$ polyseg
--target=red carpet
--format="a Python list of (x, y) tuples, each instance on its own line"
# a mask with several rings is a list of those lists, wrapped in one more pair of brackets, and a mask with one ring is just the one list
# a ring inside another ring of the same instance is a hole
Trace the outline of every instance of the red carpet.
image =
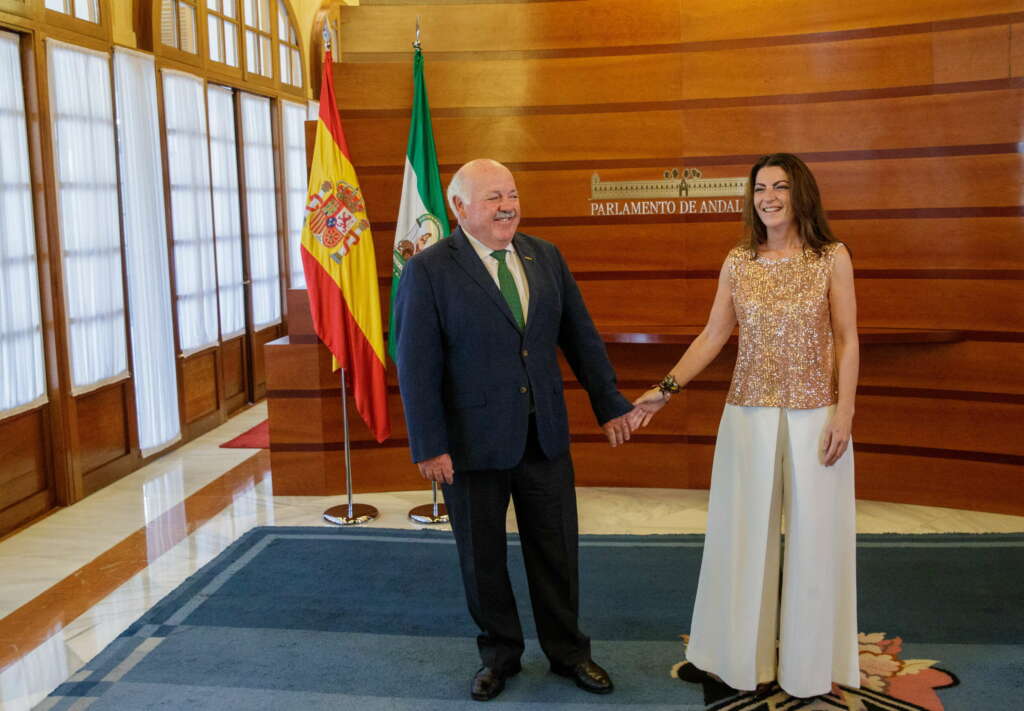
[(220, 445), (223, 448), (246, 448), (269, 449), (269, 424), (267, 420), (266, 420), (248, 430), (240, 435)]

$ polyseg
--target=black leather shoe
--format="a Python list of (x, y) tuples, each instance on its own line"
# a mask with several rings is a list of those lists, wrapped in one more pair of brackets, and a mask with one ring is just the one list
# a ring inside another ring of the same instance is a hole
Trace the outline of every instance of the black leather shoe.
[(509, 670), (500, 670), (485, 666), (476, 673), (472, 681), (471, 690), (471, 697), (477, 701), (487, 701), (496, 697), (505, 689), (505, 680), (521, 671), (521, 666), (517, 665)]
[(564, 666), (552, 663), (551, 671), (558, 675), (573, 679), (576, 685), (580, 688), (591, 693), (600, 694), (612, 693), (614, 686), (609, 675), (601, 666), (589, 659), (581, 663), (573, 666)]

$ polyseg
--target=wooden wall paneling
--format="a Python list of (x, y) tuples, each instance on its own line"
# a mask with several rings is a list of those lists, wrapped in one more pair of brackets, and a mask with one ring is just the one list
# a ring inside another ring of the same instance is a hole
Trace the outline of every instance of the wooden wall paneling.
[(54, 503), (50, 492), (42, 491), (5, 509), (0, 509), (0, 537), (41, 516), (54, 507)]
[(79, 436), (81, 446), (80, 461), (83, 472), (86, 474), (128, 454), (130, 450), (125, 402), (129, 385), (125, 380), (76, 397), (76, 406), (79, 423), (89, 423), (82, 427)]
[[(625, 112), (595, 113), (591, 110), (560, 114), (515, 114), (496, 112), (490, 115), (444, 116), (442, 112), (432, 110), (432, 119), (439, 158), (443, 163), (457, 166), (480, 156), (491, 156), (503, 162), (514, 163), (528, 161), (542, 163), (564, 160), (590, 160), (599, 154), (611, 159), (656, 158), (681, 155), (682, 113), (676, 110), (657, 110), (635, 115)], [(400, 161), (406, 149), (409, 116), (381, 117), (373, 115), (354, 115), (342, 108), (341, 114), (349, 144), (357, 170), (364, 165), (389, 165)]]
[[(858, 322), (860, 326), (990, 331), (1019, 334), (1024, 320), (1024, 304), (1019, 297), (1021, 288), (1019, 280), (953, 279), (862, 278), (857, 282), (858, 302)], [(716, 279), (651, 279), (642, 281), (643, 299), (634, 298), (640, 286), (625, 273), (620, 279), (577, 280), (592, 316), (598, 323), (619, 327), (630, 326), (655, 328), (659, 325), (692, 325), (705, 323), (716, 289)]]
[(865, 451), (854, 442), (857, 473), (856, 490), (858, 498), (985, 511), (1024, 516), (1024, 503), (1020, 494), (1024, 479), (1019, 465), (963, 460), (947, 460), (909, 455), (895, 455)]
[(726, 105), (683, 108), (681, 120), (685, 127), (686, 142), (684, 147), (685, 155), (755, 155), (776, 150), (781, 146), (798, 154), (823, 151), (876, 150), (928, 146), (953, 146), (1014, 143), (1020, 134), (1021, 119), (1016, 107), (1021, 106), (1020, 88), (1008, 87), (945, 93), (922, 92), (916, 95), (868, 96), (854, 100)]
[(858, 283), (858, 321), (861, 326), (900, 326), (918, 328), (950, 328), (1018, 333), (1024, 330), (1024, 302), (1021, 298), (1021, 282), (1012, 280), (959, 279), (861, 279)]
[(273, 325), (253, 333), (252, 337), (253, 347), (251, 361), (251, 371), (250, 375), (252, 384), (253, 402), (260, 399), (266, 395), (266, 373), (264, 355), (264, 345), (279, 337), (283, 328), (279, 325)]
[(936, 32), (931, 35), (933, 56), (932, 60), (933, 74), (932, 81), (937, 84), (996, 79), (1013, 75), (1011, 69), (1012, 46), (1011, 42), (1012, 24), (1008, 23), (988, 27), (968, 28), (944, 32)]
[[(632, 441), (613, 449), (605, 442), (575, 436), (571, 448), (577, 486), (624, 486), (691, 489), (705, 489), (709, 488), (713, 445), (704, 443)], [(581, 503), (580, 516), (587, 516), (585, 504)]]
[[(783, 96), (857, 90), (987, 81), (1009, 77), (1009, 24), (942, 32), (905, 34), (827, 42), (796, 42), (767, 48), (758, 46), (736, 48), (714, 46), (707, 49), (590, 56), (515, 56), (508, 58), (499, 52), (467, 56), (440, 50), (425, 53), (430, 69), (426, 77), (433, 110), (488, 107), (521, 110), (526, 107), (617, 104), (678, 103), (696, 99), (722, 99), (728, 97)], [(390, 61), (346, 62), (335, 66), (336, 84), (344, 89), (344, 103), (348, 106), (400, 111), (408, 108), (411, 85), (408, 61), (389, 57)], [(770, 52), (771, 81), (765, 81), (761, 67)]]
[(993, 454), (1017, 455), (1019, 462), (1024, 463), (1024, 442), (1017, 434), (1024, 419), (1024, 403), (976, 402), (948, 399), (871, 395), (860, 393), (857, 399), (857, 418), (856, 431), (858, 439), (875, 444), (922, 447), (940, 450), (944, 449)]
[(641, 291), (636, 283), (627, 278), (616, 280), (579, 281), (578, 285), (593, 319), (599, 324), (607, 326), (634, 326), (654, 330), (660, 325), (684, 325), (703, 324), (706, 320), (715, 291), (715, 279), (657, 279), (644, 282)]
[(224, 407), (228, 413), (234, 412), (248, 403), (248, 378), (246, 366), (245, 345), (245, 336), (239, 336), (222, 342), (220, 348), (221, 375), (222, 389), (221, 396)]
[(718, 41), (749, 37), (754, 27), (758, 36), (786, 36), (819, 33), (850, 33), (862, 30), (872, 33), (893, 28), (907, 30), (929, 31), (936, 25), (955, 25), (961, 20), (1021, 12), (1022, 7), (1017, 0), (930, 0), (926, 3), (906, 1), (867, 0), (854, 6), (838, 5), (824, 5), (813, 0), (794, 0), (787, 3), (785, 12), (780, 13), (777, 6), (748, 2), (725, 4), (711, 0), (689, 0), (684, 7), (683, 31), (687, 41)]
[(11, 24), (20, 26), (24, 23), (28, 23), (35, 24), (45, 7), (43, 0), (0, 0), (0, 22), (10, 22)]
[(1024, 254), (1016, 248), (1024, 238), (1024, 224), (1019, 217), (945, 218), (899, 219), (845, 219), (832, 221), (832, 226), (838, 237), (847, 242), (852, 251), (855, 270), (892, 268), (896, 265), (919, 269), (1021, 269), (1024, 265)]
[[(1024, 395), (1024, 371), (1018, 365), (1024, 361), (1024, 342), (990, 342), (966, 341), (958, 343), (938, 344), (924, 348), (915, 345), (899, 344), (878, 344), (861, 348), (861, 368), (860, 387), (897, 387), (927, 389), (941, 389), (992, 394)], [(985, 405), (978, 405), (980, 411)]]
[[(956, 217), (962, 208), (1002, 208), (998, 210), (981, 211), (981, 215), (1008, 216), (1016, 213), (1019, 196), (1018, 185), (1024, 181), (1024, 155), (1014, 153), (977, 156), (864, 160), (839, 162), (811, 163), (829, 211), (832, 215), (871, 218), (888, 214), (909, 215), (908, 210), (923, 210), (925, 215)], [(547, 217), (592, 218), (591, 177), (597, 171), (602, 182), (660, 179), (664, 169), (616, 169), (606, 170), (519, 170), (516, 176), (524, 219), (528, 222)], [(401, 175), (369, 175), (361, 181), (371, 218), (391, 225), (397, 213), (401, 184)], [(695, 199), (693, 208), (679, 206), (680, 197), (664, 208), (666, 214), (643, 217), (660, 222), (680, 222), (690, 219), (738, 219), (738, 212), (720, 214), (700, 211), (718, 209)], [(748, 168), (710, 166), (702, 170), (705, 177), (745, 177)], [(737, 210), (742, 203), (742, 197), (722, 197)], [(682, 209), (697, 209), (694, 215), (679, 215)], [(633, 216), (621, 222), (637, 222)], [(665, 169), (679, 167), (668, 163)], [(977, 214), (963, 209), (962, 214)]]
[(0, 421), (0, 537), (26, 520), (42, 515), (54, 504), (53, 489), (47, 466), (48, 459), (45, 414), (41, 409), (37, 409)]
[(217, 349), (211, 348), (189, 356), (182, 359), (182, 384), (184, 395), (183, 421), (187, 424), (191, 424), (218, 410), (220, 406), (218, 395), (219, 391), (217, 379)]
[[(1019, 270), (1024, 268), (1024, 252), (1016, 248), (1024, 238), (1024, 225), (1019, 217), (872, 219), (833, 219), (830, 224), (838, 237), (850, 246), (856, 271), (892, 269), (895, 264), (908, 269), (975, 270)], [(585, 216), (570, 225), (544, 225), (524, 229), (556, 244), (574, 271), (686, 270), (718, 272), (727, 253), (741, 238), (742, 226), (737, 214), (735, 220), (718, 222), (609, 224), (593, 223)]]
[[(285, 337), (267, 344), (266, 351), (271, 460), (275, 478), (275, 493), (282, 495), (318, 495), (344, 492), (343, 427), (340, 394), (340, 373), (331, 371), (330, 353), (316, 340)], [(357, 411), (350, 391), (347, 404), (353, 467), (354, 491), (385, 491), (418, 488), (418, 472), (408, 459), (408, 450), (403, 441), (405, 431), (398, 392), (393, 390), (388, 397), (392, 426), (392, 438), (382, 446), (376, 443)], [(309, 309), (296, 308), (297, 314)], [(290, 298), (299, 292), (291, 290)]]
[[(423, 45), (426, 51), (466, 52), (489, 51), (560, 50), (569, 47), (626, 47), (634, 45), (652, 45), (676, 42), (680, 39), (681, 1), (645, 2), (641, 11), (632, 3), (624, 3), (619, 0), (562, 0), (550, 2), (455, 4), (443, 3), (418, 5), (414, 8), (398, 5), (365, 5), (357, 8), (341, 7), (340, 44), (342, 61), (357, 53), (397, 53), (408, 57), (416, 16), (420, 18)], [(586, 17), (587, 32), (580, 32), (581, 15)]]
[[(496, 155), (502, 162), (549, 164), (562, 161), (634, 160), (676, 158), (680, 156), (742, 156), (738, 165), (749, 167), (751, 158), (782, 146), (801, 155), (829, 152), (988, 145), (1018, 143), (1021, 125), (1020, 111), (1024, 91), (1010, 86), (976, 91), (876, 97), (843, 100), (748, 104), (727, 100), (669, 108), (593, 105), (527, 112), (493, 109), (432, 110), (439, 162), (454, 167), (480, 155)], [(377, 109), (358, 109), (342, 105), (340, 111), (356, 167), (397, 164), (406, 149), (408, 125), (407, 110), (383, 115)]]
[(1010, 73), (1012, 77), (1019, 77), (1024, 76), (1024, 23), (1016, 22), (1010, 28), (1011, 41), (1010, 56)]
[[(427, 91), (431, 101), (432, 113), (460, 107), (522, 108), (581, 104), (598, 105), (602, 103), (672, 101), (680, 97), (684, 84), (680, 54), (625, 54), (612, 56), (574, 57), (477, 58), (453, 60), (439, 47), (425, 49)], [(344, 105), (405, 113), (409, 111), (412, 82), (409, 57), (393, 61), (377, 62), (347, 62), (335, 65), (334, 72), (339, 94), (344, 90)]]

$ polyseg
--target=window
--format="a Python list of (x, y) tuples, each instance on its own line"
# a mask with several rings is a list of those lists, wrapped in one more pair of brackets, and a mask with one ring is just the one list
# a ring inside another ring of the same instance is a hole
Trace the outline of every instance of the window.
[(210, 84), (207, 89), (212, 173), (211, 177), (216, 243), (221, 339), (227, 340), (245, 332), (245, 306), (243, 280), (242, 239), (240, 220), (240, 206), (233, 89)]
[(68, 324), (73, 391), (81, 391), (127, 375), (126, 337), (113, 112), (109, 56), (47, 40), (54, 146), (53, 159), (57, 185), (58, 215), (63, 257), (64, 300)]
[(269, 99), (241, 92), (242, 136), (246, 190), (246, 202), (253, 327), (260, 330), (281, 320), (279, 253), (278, 249), (274, 159), (272, 141)]
[(195, 0), (162, 0), (161, 11), (161, 42), (165, 45), (190, 54), (196, 54), (198, 50), (197, 27), (197, 9)]
[(270, 6), (270, 0), (245, 0), (245, 29), (246, 63), (249, 72), (272, 78), (274, 76), (272, 61), (272, 41)]
[(99, 14), (99, 0), (46, 0), (45, 5), (47, 9), (69, 15), (78, 19), (94, 23), (99, 23), (100, 19)]
[[(140, 15), (143, 25), (150, 25), (143, 33), (143, 48), (153, 50), (176, 62), (206, 70), (208, 78), (217, 82), (233, 82), (241, 79), (260, 86), (260, 91), (277, 89), (297, 97), (301, 96), (306, 79), (300, 38), (288, 0), (138, 0), (144, 8)], [(102, 2), (128, 0), (98, 0)]]
[(0, 290), (0, 414), (13, 414), (14, 410), (39, 404), (45, 400), (44, 365), (32, 200), (25, 113), (18, 36), (0, 31), (0, 155), (5, 156), (0, 164), (0, 282), (4, 286)]
[(211, 201), (205, 93), (202, 79), (188, 74), (163, 69), (164, 103), (173, 236), (180, 350), (188, 353), (216, 344), (218, 340), (218, 315), (216, 269)]
[(281, 81), (296, 87), (303, 87), (303, 80), (301, 59), (298, 36), (288, 17), (287, 12), (283, 4), (278, 4), (278, 32), (280, 61), (279, 66)]
[(308, 179), (306, 167), (305, 123), (307, 109), (304, 105), (282, 100), (282, 124), (284, 140), (284, 176), (286, 203), (286, 222), (287, 246), (289, 257), (289, 284), (291, 288), (305, 288), (306, 284), (300, 250), (302, 229), (305, 221), (305, 207), (307, 195)]
[(232, 0), (208, 0), (208, 8), (207, 13), (209, 56), (211, 60), (236, 68), (239, 67), (238, 45), (239, 27), (236, 2)]

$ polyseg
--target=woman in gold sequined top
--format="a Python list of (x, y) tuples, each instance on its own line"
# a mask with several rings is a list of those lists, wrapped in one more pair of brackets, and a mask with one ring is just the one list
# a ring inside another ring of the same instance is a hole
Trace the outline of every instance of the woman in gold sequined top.
[[(854, 470), (850, 439), (859, 362), (853, 273), (849, 250), (833, 236), (825, 217), (816, 180), (798, 157), (783, 153), (762, 156), (751, 168), (744, 208), (745, 240), (726, 256), (708, 323), (662, 382), (638, 398), (637, 424), (644, 427), (669, 398), (711, 363), (739, 325), (737, 360), (717, 438), (712, 473), (707, 534), (682, 678), (696, 681), (712, 676), (736, 689), (753, 690), (776, 683), (790, 696), (809, 697), (830, 693), (833, 683), (859, 687), (856, 615)], [(781, 556), (780, 531), (785, 520), (785, 556)]]

